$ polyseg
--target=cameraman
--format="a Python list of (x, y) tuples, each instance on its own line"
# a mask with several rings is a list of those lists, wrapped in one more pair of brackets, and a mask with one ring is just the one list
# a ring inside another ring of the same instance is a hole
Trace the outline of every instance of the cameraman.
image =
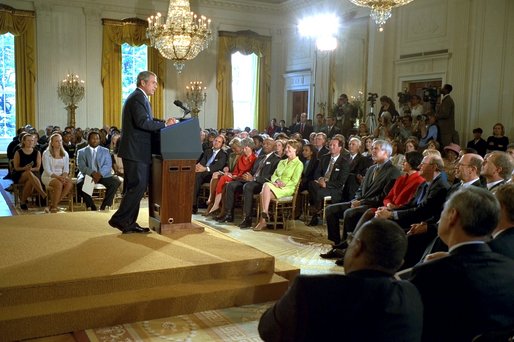
[(410, 106), (411, 116), (413, 117), (417, 117), (418, 115), (422, 115), (424, 111), (423, 105), (421, 103), (421, 97), (417, 95), (412, 95), (410, 99), (409, 108)]

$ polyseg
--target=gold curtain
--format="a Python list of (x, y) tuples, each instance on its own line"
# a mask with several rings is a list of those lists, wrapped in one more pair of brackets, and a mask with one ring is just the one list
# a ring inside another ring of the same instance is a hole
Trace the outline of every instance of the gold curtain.
[[(125, 20), (102, 19), (103, 29), (102, 62), (101, 80), (103, 88), (103, 119), (104, 125), (112, 125), (120, 127), (121, 122), (122, 102), (121, 104), (122, 97), (121, 70), (122, 66), (121, 45), (125, 43), (134, 46), (148, 45), (149, 41), (146, 36), (147, 21), (136, 18), (123, 19)], [(154, 95), (150, 100), (155, 118), (162, 118), (163, 110), (163, 95), (166, 73), (165, 74), (166, 62), (155, 48), (148, 47), (148, 69), (158, 75), (158, 89)]]
[(239, 52), (246, 55), (254, 53), (259, 57), (259, 64), (257, 77), (259, 81), (257, 91), (257, 129), (263, 130), (269, 122), (270, 99), (271, 67), (271, 37), (261, 36), (251, 31), (244, 31), (234, 32), (220, 31), (218, 47), (217, 76), (216, 83), (218, 94), (218, 118), (217, 122), (218, 128), (224, 128), (233, 127), (234, 121), (232, 91), (232, 72), (231, 57), (232, 53)]
[(16, 91), (16, 128), (29, 124), (36, 125), (35, 116), (35, 96), (36, 66), (35, 27), (35, 14), (31, 11), (16, 10), (5, 5), (0, 5), (0, 34), (4, 34), (9, 32), (14, 35), (15, 55)]

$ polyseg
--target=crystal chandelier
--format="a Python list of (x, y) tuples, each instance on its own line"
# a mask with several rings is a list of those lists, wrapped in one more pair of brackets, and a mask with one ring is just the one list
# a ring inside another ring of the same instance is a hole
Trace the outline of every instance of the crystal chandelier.
[(174, 65), (180, 74), (185, 65), (184, 62), (194, 58), (203, 50), (208, 47), (209, 42), (212, 38), (212, 32), (210, 26), (211, 20), (203, 16), (198, 17), (197, 15), (190, 11), (190, 5), (189, 0), (170, 0), (168, 14), (164, 24), (161, 12), (148, 18), (148, 23), (147, 36), (150, 40), (150, 45), (156, 48), (161, 54), (165, 58), (175, 61)]
[(391, 16), (391, 12), (392, 8), (393, 8), (405, 5), (413, 1), (414, 0), (348, 0), (358, 6), (371, 8), (371, 12), (370, 16), (375, 22), (379, 27), (379, 31), (382, 32), (383, 30), (383, 26), (386, 22)]
[(66, 78), (59, 82), (57, 90), (58, 95), (59, 99), (63, 101), (69, 113), (69, 126), (75, 127), (75, 112), (77, 108), (78, 108), (76, 104), (82, 100), (85, 94), (85, 82), (79, 78), (77, 74), (72, 73), (66, 75)]
[(198, 117), (198, 113), (200, 112), (199, 106), (200, 108), (206, 99), (206, 87), (202, 87), (202, 81), (192, 81), (189, 86), (186, 86), (186, 96), (188, 105), (192, 112), (192, 117)]

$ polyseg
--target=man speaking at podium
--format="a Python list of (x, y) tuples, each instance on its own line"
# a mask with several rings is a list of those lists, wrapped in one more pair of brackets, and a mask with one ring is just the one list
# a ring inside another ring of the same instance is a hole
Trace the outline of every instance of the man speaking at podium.
[(169, 118), (164, 122), (154, 120), (148, 96), (152, 96), (157, 88), (157, 76), (151, 71), (142, 71), (137, 77), (137, 88), (129, 95), (124, 104), (122, 112), (122, 132), (118, 155), (122, 158), (126, 190), (118, 209), (109, 221), (110, 226), (118, 229), (124, 233), (148, 233), (150, 228), (143, 228), (136, 223), (141, 201), (148, 186), (150, 173), (151, 159), (151, 139), (152, 133), (175, 123), (175, 118)]

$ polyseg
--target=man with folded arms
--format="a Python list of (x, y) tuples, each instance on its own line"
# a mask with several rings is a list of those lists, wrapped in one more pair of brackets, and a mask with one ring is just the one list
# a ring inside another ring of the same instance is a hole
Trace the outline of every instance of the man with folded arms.
[(514, 321), (514, 260), (493, 252), (486, 242), (493, 230), (497, 226), (501, 207), (494, 195), (485, 189), (477, 187), (466, 187), (452, 194), (445, 204), (438, 226), (438, 236), (449, 246), (449, 255), (417, 265), (413, 268), (411, 281), (419, 290), (424, 306), (423, 340), (445, 342), (471, 341), (474, 336), (495, 329), (511, 326)]
[(393, 274), (401, 265), (408, 244), (404, 231), (393, 221), (372, 219), (363, 225), (354, 237), (349, 235), (348, 249), (344, 261), (345, 275), (334, 274), (316, 275), (300, 275), (296, 277), (291, 287), (279, 301), (264, 313), (260, 320), (258, 328), (260, 336), (264, 341), (329, 341), (333, 340), (356, 341), (420, 341), (422, 326), (422, 305), (419, 294), (410, 282), (394, 279)]

